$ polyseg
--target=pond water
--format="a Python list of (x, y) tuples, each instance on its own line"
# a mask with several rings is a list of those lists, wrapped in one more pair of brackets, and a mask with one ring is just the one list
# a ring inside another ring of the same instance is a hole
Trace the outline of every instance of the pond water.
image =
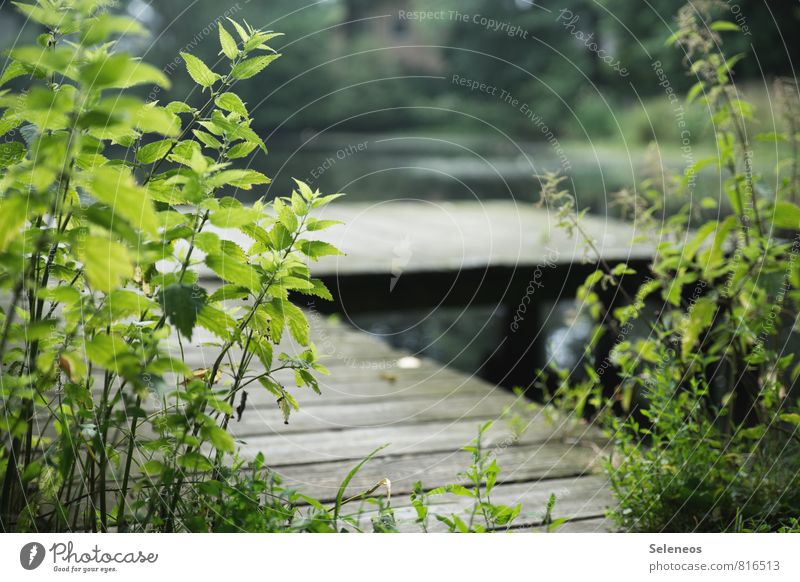
[[(616, 209), (609, 206), (612, 192), (642, 181), (646, 164), (644, 148), (631, 153), (619, 148), (574, 144), (559, 144), (558, 152), (551, 143), (539, 143), (491, 140), (470, 136), (334, 135), (309, 135), (281, 141), (270, 140), (270, 156), (256, 158), (255, 166), (273, 179), (268, 195), (283, 195), (291, 190), (294, 178), (304, 180), (326, 193), (347, 192), (346, 202), (380, 202), (398, 198), (431, 201), (506, 199), (534, 203), (539, 197), (536, 174), (560, 170), (567, 176), (578, 206), (594, 213), (615, 215)], [(430, 357), (468, 373), (482, 374), (486, 362), (501, 340), (507, 315), (504, 306), (495, 304), (457, 308), (359, 313), (348, 306), (347, 319), (349, 323), (390, 343), (418, 355)], [(544, 324), (547, 333), (546, 356), (568, 366), (580, 353), (590, 328), (588, 324), (571, 319), (570, 301), (564, 301), (555, 309), (548, 308)], [(678, 157), (667, 161), (675, 171), (682, 167), (682, 160)], [(708, 185), (713, 187), (713, 176), (704, 176)]]

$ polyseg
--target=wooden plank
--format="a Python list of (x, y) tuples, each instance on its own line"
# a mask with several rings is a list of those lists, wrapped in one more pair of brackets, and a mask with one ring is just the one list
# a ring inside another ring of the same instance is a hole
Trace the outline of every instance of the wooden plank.
[[(476, 202), (463, 201), (430, 203), (410, 201), (398, 201), (377, 203), (336, 203), (322, 209), (318, 216), (343, 221), (343, 225), (315, 234), (315, 238), (333, 243), (347, 253), (347, 257), (325, 257), (313, 266), (316, 276), (343, 276), (357, 274), (391, 273), (400, 259), (405, 273), (440, 271), (479, 267), (537, 265), (549, 259), (562, 265), (581, 261), (585, 252), (578, 238), (568, 236), (557, 224), (556, 211), (538, 208), (531, 204), (499, 200)], [(644, 234), (636, 231), (636, 225), (607, 217), (587, 216), (582, 221), (582, 228), (595, 242), (604, 259), (610, 261), (650, 258), (656, 250), (651, 242), (632, 242), (635, 237)], [(248, 247), (249, 240), (236, 231), (216, 229), (219, 235)]]
[[(344, 459), (358, 460), (364, 458), (378, 447), (388, 445), (377, 457), (416, 454), (436, 451), (455, 452), (475, 439), (480, 422), (472, 419), (464, 420), (460, 419), (448, 422), (407, 423), (364, 428), (351, 428), (345, 431), (322, 431), (306, 433), (276, 434), (270, 435), (260, 434), (245, 438), (240, 452), (246, 457), (252, 457), (260, 451), (266, 455), (268, 463), (274, 465), (303, 464)], [(543, 418), (536, 418), (522, 436), (516, 437), (504, 423), (496, 422), (484, 436), (484, 443), (487, 449), (505, 448), (511, 444), (558, 443), (563, 440), (571, 428), (569, 424), (553, 426)], [(230, 425), (231, 430), (238, 438), (237, 427)]]
[[(421, 481), (427, 490), (451, 483), (467, 483), (457, 475), (469, 467), (471, 455), (461, 450), (453, 451), (378, 458), (366, 464), (354, 478), (347, 492), (348, 496), (355, 495), (373, 486), (385, 477), (391, 480), (393, 495), (409, 494), (415, 481)], [(496, 450), (497, 461), (502, 470), (498, 478), (499, 483), (534, 481), (579, 475), (596, 471), (599, 459), (596, 451), (588, 447), (548, 443), (535, 445), (512, 446)], [(285, 485), (301, 488), (304, 493), (326, 501), (335, 499), (339, 484), (357, 462), (349, 460), (319, 463), (273, 466), (274, 470), (283, 477)], [(270, 463), (269, 452), (264, 451)]]
[[(606, 480), (598, 475), (574, 478), (542, 480), (536, 482), (507, 484), (496, 488), (491, 497), (492, 503), (513, 506), (521, 503), (522, 509), (511, 531), (522, 532), (546, 531), (542, 524), (545, 517), (547, 504), (551, 494), (556, 495), (556, 504), (552, 515), (553, 519), (566, 519), (571, 521), (559, 527), (556, 531), (584, 531), (612, 526), (603, 518), (606, 508), (614, 501), (608, 492)], [(454, 513), (468, 523), (472, 508), (473, 499), (452, 495), (430, 496), (428, 507), (431, 516), (428, 523), (428, 532), (447, 532), (447, 526), (433, 517), (434, 512), (446, 516)], [(391, 504), (399, 530), (403, 532), (421, 532), (415, 509), (411, 507), (407, 496), (394, 496)], [(368, 506), (362, 504), (348, 508), (354, 514), (367, 509), (355, 522), (366, 531), (371, 531), (370, 520), (377, 513)], [(482, 523), (478, 516), (476, 523)]]
[[(241, 422), (231, 422), (231, 429), (242, 438), (260, 434), (275, 434), (284, 435), (293, 433), (357, 428), (382, 427), (412, 423), (474, 419), (475, 425), (480, 420), (499, 418), (506, 406), (517, 400), (512, 395), (498, 395), (491, 398), (476, 398), (471, 395), (459, 395), (444, 399), (417, 397), (406, 399), (362, 399), (355, 402), (332, 403), (324, 396), (303, 406), (300, 410), (292, 413), (289, 424), (283, 424), (282, 415), (274, 401), (266, 402), (256, 405), (250, 401)], [(346, 439), (350, 435), (341, 435)]]

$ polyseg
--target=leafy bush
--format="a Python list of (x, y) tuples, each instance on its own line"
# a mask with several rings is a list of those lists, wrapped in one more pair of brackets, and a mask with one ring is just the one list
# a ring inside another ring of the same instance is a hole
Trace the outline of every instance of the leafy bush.
[[(365, 492), (345, 499), (348, 484), (375, 452), (356, 465), (343, 481), (332, 508), (283, 484), (258, 455), (251, 461), (241, 458), (227, 424), (247, 411), (243, 387), (256, 381), (273, 394), (286, 420), (297, 405), (290, 391), (272, 377), (277, 370), (293, 370), (297, 384), (320, 392), (314, 374), (328, 372), (319, 362), (304, 313), (288, 298), (292, 291), (330, 300), (330, 292), (311, 273), (306, 260), (340, 252), (312, 235), (336, 223), (309, 215), (341, 194), (325, 196), (299, 181), (292, 194), (246, 207), (225, 192), (269, 183), (263, 173), (236, 166), (243, 157), (266, 146), (253, 130), (247, 107), (231, 88), (255, 76), (279, 56), (266, 43), (276, 35), (232, 21), (218, 27), (221, 54), (229, 65), (226, 74), (217, 73), (195, 56), (181, 53), (189, 74), (206, 96), (199, 107), (184, 102), (146, 103), (133, 92), (139, 85), (170, 85), (162, 72), (116, 49), (115, 37), (144, 33), (133, 20), (107, 12), (108, 0), (56, 0), (18, 5), (24, 14), (46, 28), (37, 45), (12, 49), (0, 86), (14, 82), (22, 87), (0, 91), (0, 134), (7, 138), (0, 148), (0, 288), (5, 303), (0, 313), (0, 528), (4, 531), (361, 531), (368, 517), (375, 532), (398, 531), (389, 498), (374, 493), (391, 485), (384, 479)], [(456, 515), (433, 515), (456, 531), (486, 531), (509, 527), (521, 509), (492, 504), (489, 497), (500, 470), (479, 439), (471, 447), (473, 464), (463, 476), (473, 488), (453, 484), (427, 493), (419, 483), (411, 502), (427, 518), (427, 499), (446, 493), (474, 498), (468, 525)], [(183, 342), (195, 338), (199, 327), (213, 335), (214, 363), (208, 368), (190, 370), (183, 358)], [(236, 230), (254, 242), (245, 250), (207, 227)], [(304, 350), (298, 355), (274, 352), (287, 332)], [(213, 291), (200, 285), (201, 264), (224, 282)], [(346, 509), (355, 501), (363, 502), (354, 512)], [(176, 341), (181, 358), (172, 353)]]
[[(269, 480), (241, 480), (235, 442), (227, 428), (242, 386), (256, 380), (273, 393), (286, 417), (297, 405), (290, 392), (271, 378), (276, 369), (294, 369), (297, 385), (318, 389), (314, 374), (322, 373), (303, 312), (288, 299), (290, 291), (331, 298), (323, 283), (312, 278), (305, 260), (339, 252), (333, 247), (305, 236), (333, 224), (308, 215), (340, 195), (323, 196), (300, 181), (291, 195), (246, 206), (222, 191), (251, 188), (270, 182), (264, 174), (235, 164), (265, 144), (252, 129), (248, 109), (231, 87), (255, 76), (279, 56), (266, 43), (276, 35), (232, 21), (218, 30), (227, 72), (218, 74), (193, 55), (182, 53), (188, 72), (205, 95), (200, 107), (178, 101), (163, 105), (143, 102), (133, 91), (137, 86), (170, 84), (161, 71), (115, 48), (114, 37), (144, 33), (135, 21), (105, 11), (108, 0), (56, 0), (18, 6), (28, 17), (46, 27), (36, 46), (14, 47), (0, 83), (30, 79), (29, 86), (0, 93), (0, 134), (21, 136), (0, 145), (0, 285), (7, 301), (0, 315), (0, 478), (0, 518), (3, 530), (129, 530), (224, 529), (241, 518), (241, 527), (267, 528), (269, 514), (250, 515), (249, 494), (263, 493)], [(213, 365), (195, 371), (170, 353), (167, 339), (190, 340), (201, 326), (216, 337)], [(207, 229), (207, 225), (239, 231), (254, 241), (247, 250)], [(286, 329), (304, 350), (299, 356), (273, 352)], [(200, 264), (217, 274), (225, 284), (211, 293), (198, 283)], [(263, 373), (248, 375), (254, 358), (263, 366)], [(127, 149), (119, 159), (116, 146)]]
[[(686, 100), (699, 101), (712, 112), (718, 157), (696, 161), (676, 183), (691, 202), (669, 219), (659, 222), (666, 194), (655, 180), (644, 185), (640, 194), (625, 193), (621, 199), (651, 239), (660, 241), (652, 267), (635, 294), (628, 295), (621, 284), (634, 271), (624, 264), (612, 267), (605, 264), (587, 279), (577, 298), (598, 323), (584, 362), (584, 381), (574, 382), (566, 371), (560, 371), (556, 398), (566, 409), (594, 412), (608, 427), (617, 447), (606, 468), (619, 505), (610, 512), (621, 528), (648, 531), (779, 531), (796, 527), (800, 473), (800, 411), (795, 385), (800, 370), (793, 352), (797, 345), (796, 313), (800, 307), (800, 217), (796, 149), (780, 165), (781, 177), (772, 187), (753, 170), (753, 139), (745, 127), (753, 112), (731, 83), (732, 69), (741, 56), (727, 58), (719, 50), (722, 32), (737, 29), (734, 24), (714, 19), (719, 3), (705, 2), (687, 6), (678, 14), (678, 30), (670, 41), (684, 49), (690, 73), (698, 80)], [(699, 208), (714, 208), (713, 197), (692, 192), (694, 172), (706, 165), (718, 166), (733, 214), (701, 223)], [(756, 139), (796, 145), (796, 96), (785, 101), (784, 132), (761, 135)], [(563, 219), (574, 229), (580, 220), (564, 202), (566, 194), (559, 188), (559, 178), (550, 176), (545, 182), (544, 198), (564, 208)], [(591, 354), (603, 334), (612, 336), (613, 350), (600, 362)], [(603, 300), (616, 290), (617, 300)], [(650, 334), (635, 333), (642, 328), (650, 329)], [(610, 412), (625, 413), (621, 420)]]

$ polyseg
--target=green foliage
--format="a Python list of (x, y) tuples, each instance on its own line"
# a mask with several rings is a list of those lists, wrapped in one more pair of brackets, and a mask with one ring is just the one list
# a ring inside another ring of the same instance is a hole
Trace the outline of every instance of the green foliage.
[[(736, 27), (714, 19), (715, 4), (688, 5), (679, 12), (677, 31), (671, 39), (686, 53), (686, 64), (697, 85), (688, 97), (713, 112), (718, 156), (697, 162), (683, 175), (669, 180), (647, 180), (639, 194), (619, 198), (640, 221), (636, 228), (660, 243), (649, 273), (635, 295), (613, 303), (601, 300), (603, 287), (618, 287), (620, 277), (633, 272), (625, 265), (613, 267), (602, 263), (581, 289), (578, 297), (597, 324), (584, 364), (584, 380), (574, 383), (566, 371), (559, 371), (556, 401), (581, 416), (591, 410), (610, 428), (617, 448), (606, 468), (619, 504), (610, 513), (621, 528), (642, 531), (777, 531), (796, 527), (800, 468), (799, 403), (795, 385), (800, 370), (794, 361), (797, 339), (796, 314), (800, 308), (800, 229), (798, 200), (797, 151), (779, 164), (784, 170), (772, 188), (753, 169), (753, 145), (745, 125), (753, 112), (731, 83), (731, 68), (739, 57), (729, 58), (720, 52), (721, 36)], [(703, 223), (704, 196), (692, 191), (695, 172), (706, 164), (718, 167), (733, 214)], [(796, 143), (795, 123), (796, 101), (785, 102), (784, 132), (763, 138)], [(693, 201), (663, 223), (660, 218), (666, 197), (675, 190)], [(597, 363), (591, 355), (599, 338), (607, 334), (615, 344), (605, 361)], [(634, 334), (636, 321), (650, 333)]]
[[(5, 531), (109, 531), (211, 531), (291, 529), (296, 494), (283, 490), (259, 460), (249, 464), (238, 457), (238, 444), (227, 428), (244, 385), (257, 380), (273, 393), (286, 419), (297, 404), (287, 388), (271, 378), (276, 369), (294, 369), (298, 386), (319, 390), (314, 374), (322, 372), (303, 312), (288, 299), (293, 291), (331, 298), (323, 283), (312, 278), (307, 261), (339, 252), (329, 245), (305, 238), (310, 221), (315, 231), (328, 227), (308, 214), (333, 200), (300, 182), (289, 196), (244, 206), (230, 194), (270, 183), (261, 172), (234, 166), (236, 160), (265, 145), (253, 129), (246, 104), (231, 90), (234, 82), (252, 78), (279, 56), (266, 43), (276, 35), (232, 22), (238, 40), (220, 23), (219, 34), (228, 72), (214, 71), (195, 55), (181, 53), (189, 74), (205, 93), (202, 104), (145, 102), (127, 89), (144, 84), (170, 84), (158, 69), (115, 49), (116, 36), (143, 33), (135, 21), (107, 13), (104, 0), (63, 0), (18, 5), (19, 9), (46, 30), (42, 45), (14, 48), (1, 81), (27, 80), (21, 91), (0, 90), (1, 132), (16, 130), (24, 139), (5, 143), (0, 155), (0, 291), (5, 301), (0, 316), (0, 524)], [(212, 363), (208, 369), (192, 370), (170, 354), (170, 340), (193, 339), (200, 327), (211, 333)], [(229, 284), (212, 294), (200, 285), (198, 270), (204, 264)], [(239, 231), (254, 242), (246, 249), (205, 229), (210, 225)], [(285, 328), (304, 349), (300, 357), (275, 352)], [(128, 147), (131, 154), (120, 160), (112, 146)], [(298, 529), (322, 529), (315, 518)], [(264, 367), (255, 376), (253, 358)]]

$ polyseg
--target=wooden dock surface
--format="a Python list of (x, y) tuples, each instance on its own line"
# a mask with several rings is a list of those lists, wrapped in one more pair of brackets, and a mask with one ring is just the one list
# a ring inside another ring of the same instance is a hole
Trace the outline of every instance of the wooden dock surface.
[[(345, 224), (315, 234), (315, 238), (337, 245), (347, 256), (325, 257), (313, 265), (315, 277), (324, 277), (384, 273), (388, 274), (451, 271), (478, 268), (536, 266), (550, 262), (563, 265), (583, 262), (587, 254), (586, 247), (577, 236), (569, 236), (557, 224), (556, 211), (537, 207), (530, 203), (496, 200), (477, 202), (432, 202), (395, 200), (386, 202), (364, 203), (335, 202), (314, 215), (322, 218), (340, 220)], [(581, 221), (582, 227), (607, 262), (649, 259), (654, 253), (655, 241), (631, 242), (643, 232), (637, 232), (634, 224), (588, 214)], [(246, 246), (241, 236), (230, 231), (226, 237)]]
[[(606, 531), (610, 526), (602, 517), (611, 500), (605, 479), (598, 472), (600, 449), (583, 424), (548, 421), (543, 414), (530, 414), (528, 430), (515, 439), (503, 413), (517, 398), (506, 390), (425, 359), (417, 359), (392, 348), (380, 340), (320, 314), (308, 312), (313, 338), (332, 373), (320, 378), (321, 396), (306, 388), (292, 390), (302, 407), (285, 425), (272, 395), (256, 384), (249, 387), (248, 407), (241, 421), (230, 426), (246, 458), (263, 451), (268, 464), (284, 478), (284, 482), (326, 502), (334, 501), (340, 484), (351, 468), (378, 446), (389, 445), (368, 462), (348, 488), (348, 496), (362, 492), (383, 479), (390, 479), (392, 504), (402, 531), (418, 531), (408, 496), (415, 481), (421, 481), (426, 490), (450, 483), (465, 483), (458, 474), (468, 468), (471, 456), (461, 449), (476, 437), (479, 424), (495, 421), (485, 440), (502, 469), (493, 498), (496, 503), (524, 505), (518, 524), (522, 531), (540, 529), (548, 498), (552, 492), (557, 497), (554, 518), (568, 518), (562, 531)], [(189, 366), (206, 367), (214, 357), (213, 348), (206, 354), (200, 337), (186, 353)], [(443, 513), (465, 511), (467, 500), (449, 495), (439, 497), (431, 509)], [(291, 388), (293, 378), (275, 376)], [(442, 524), (432, 519), (431, 528), (440, 531)], [(281, 345), (282, 350), (293, 353), (294, 345)]]

